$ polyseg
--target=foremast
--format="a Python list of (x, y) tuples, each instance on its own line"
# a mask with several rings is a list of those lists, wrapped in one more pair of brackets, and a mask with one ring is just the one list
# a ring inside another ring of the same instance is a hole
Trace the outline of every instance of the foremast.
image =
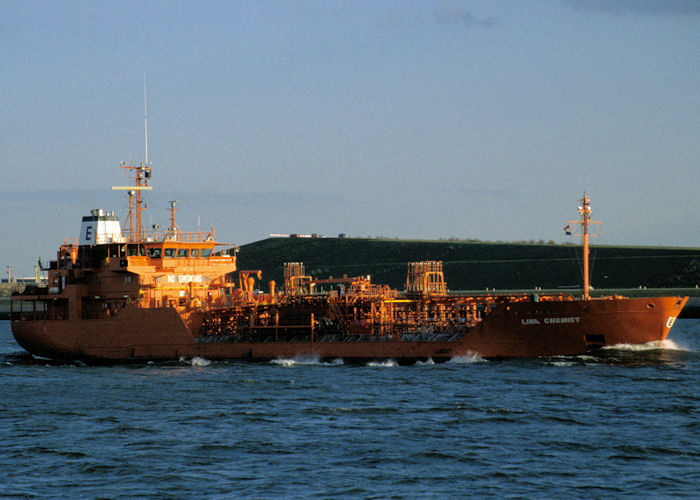
[(581, 220), (577, 221), (569, 221), (569, 224), (580, 224), (581, 228), (580, 236), (582, 237), (582, 255), (583, 277), (583, 300), (591, 300), (590, 292), (589, 249), (589, 236), (596, 236), (597, 233), (591, 234), (589, 225), (594, 224), (600, 224), (600, 221), (591, 221), (592, 210), (589, 198), (584, 191), (583, 197), (580, 201), (581, 205), (578, 206), (578, 210), (581, 216)]

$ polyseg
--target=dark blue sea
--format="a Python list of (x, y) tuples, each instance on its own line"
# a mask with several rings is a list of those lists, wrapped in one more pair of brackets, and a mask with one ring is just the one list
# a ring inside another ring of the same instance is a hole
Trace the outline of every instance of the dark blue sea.
[(102, 367), (55, 363), (32, 358), (14, 343), (7, 320), (0, 323), (0, 497), (140, 498), (292, 498), (517, 497), (522, 498), (585, 497), (590, 498), (697, 497), (700, 488), (700, 320), (678, 320), (668, 341), (658, 346), (622, 346), (591, 356), (489, 362), (473, 356), (443, 364), (420, 364), (405, 367), (387, 363), (353, 366), (309, 360), (282, 360), (274, 363), (212, 362), (197, 358), (164, 364)]

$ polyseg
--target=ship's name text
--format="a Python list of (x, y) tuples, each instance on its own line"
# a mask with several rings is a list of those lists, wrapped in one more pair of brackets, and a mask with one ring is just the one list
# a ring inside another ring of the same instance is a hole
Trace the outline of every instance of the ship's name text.
[[(580, 322), (580, 317), (546, 317), (542, 320), (544, 324), (574, 324)], [(539, 319), (535, 318), (530, 318), (526, 319), (522, 319), (521, 322), (522, 325), (540, 325), (542, 324)]]

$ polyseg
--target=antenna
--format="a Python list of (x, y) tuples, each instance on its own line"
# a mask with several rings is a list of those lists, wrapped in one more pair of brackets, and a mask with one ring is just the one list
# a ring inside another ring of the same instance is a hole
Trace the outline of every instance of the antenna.
[[(143, 241), (144, 236), (144, 232), (142, 224), (142, 213), (148, 206), (143, 202), (141, 191), (153, 189), (148, 184), (148, 180), (151, 178), (152, 170), (148, 161), (148, 141), (146, 83), (146, 76), (144, 73), (144, 112), (145, 134), (145, 162), (138, 166), (134, 165), (130, 162), (121, 162), (121, 168), (132, 171), (133, 175), (132, 179), (134, 183), (132, 186), (112, 186), (112, 190), (126, 190), (129, 201), (129, 211), (128, 215), (129, 223), (129, 236), (128, 240), (131, 242), (138, 242)], [(134, 216), (136, 220), (134, 228)]]
[(147, 105), (146, 82), (146, 76), (144, 73), (144, 111), (145, 133), (145, 165), (148, 166), (148, 136), (147, 115)]
[(175, 216), (176, 206), (177, 200), (172, 200), (174, 201), (170, 201), (170, 224), (169, 231), (175, 235), (178, 231), (178, 229), (175, 220)]

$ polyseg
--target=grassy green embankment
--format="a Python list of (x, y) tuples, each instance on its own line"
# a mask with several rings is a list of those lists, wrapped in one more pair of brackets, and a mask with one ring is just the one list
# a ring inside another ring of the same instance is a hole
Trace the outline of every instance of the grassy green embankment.
[[(298, 261), (304, 262), (307, 274), (320, 278), (363, 275), (370, 274), (374, 283), (384, 283), (402, 290), (406, 278), (407, 262), (425, 260), (442, 260), (449, 290), (520, 289), (558, 289), (578, 286), (581, 280), (580, 248), (574, 245), (445, 241), (420, 241), (346, 238), (270, 238), (242, 246), (239, 253), (239, 269), (259, 269), (263, 271), (263, 283), (273, 280), (282, 284), (282, 263)], [(591, 250), (591, 284), (598, 289), (662, 288), (693, 288), (700, 284), (700, 248), (631, 247), (593, 246)]]

